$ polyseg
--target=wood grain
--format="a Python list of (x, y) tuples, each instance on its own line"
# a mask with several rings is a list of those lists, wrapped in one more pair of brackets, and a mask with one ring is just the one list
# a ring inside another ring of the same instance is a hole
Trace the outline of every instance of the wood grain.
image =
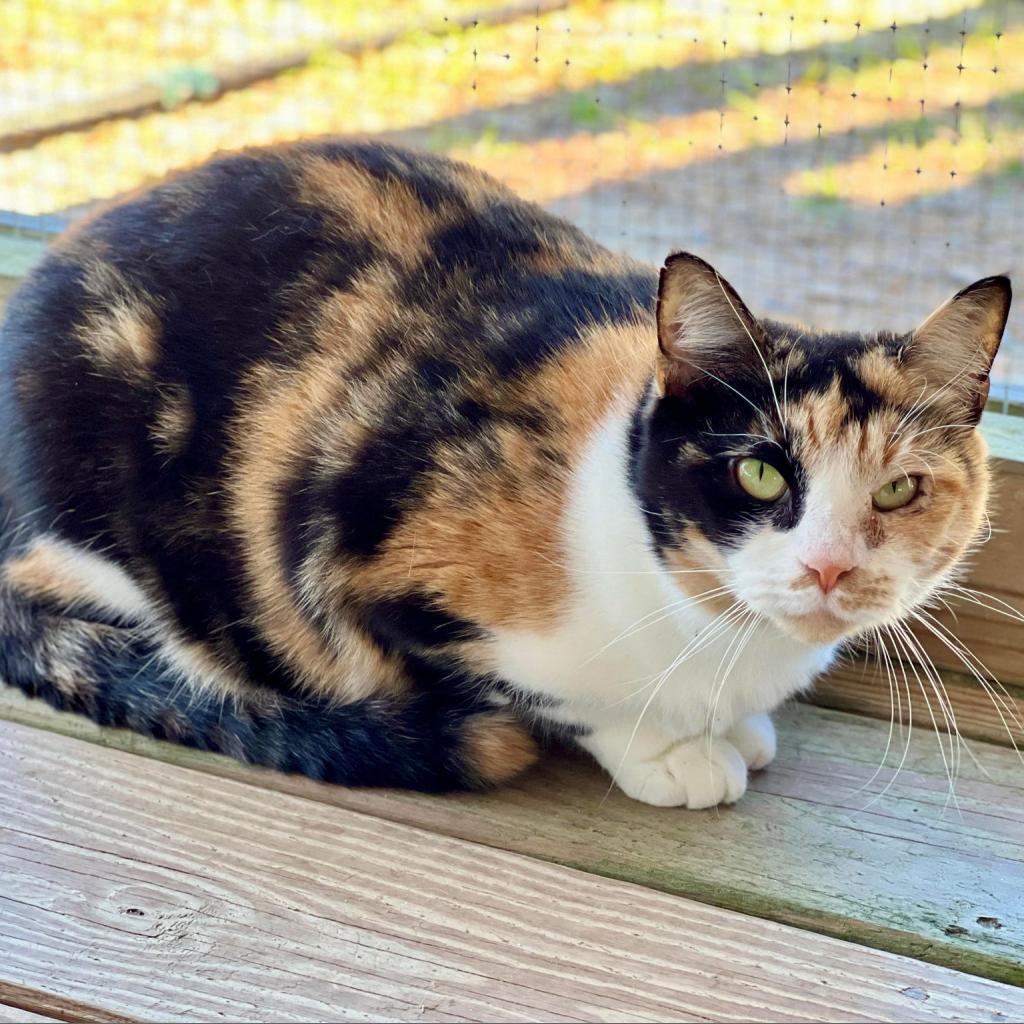
[[(398, 791), (352, 790), (246, 767), (228, 759), (150, 740), (122, 730), (107, 730), (8, 692), (0, 701), (1, 716), (189, 767), (447, 835), (620, 879), (1001, 980), (1024, 985), (1024, 768), (1012, 750), (979, 743), (971, 744), (981, 768), (963, 756), (957, 790), (960, 813), (949, 801), (949, 786), (934, 737), (917, 726), (902, 771), (885, 796), (877, 800), (859, 789), (870, 781), (885, 748), (888, 726), (872, 719), (808, 706), (793, 707), (780, 714), (780, 756), (735, 808), (689, 813), (647, 807), (609, 790), (607, 779), (581, 757), (552, 754), (538, 770), (496, 794), (431, 797)], [(875, 793), (886, 783), (902, 753), (898, 734), (893, 737), (888, 771), (874, 782)]]
[(0, 1003), (0, 1023), (5, 1024), (53, 1024), (57, 1019), (21, 1009), (17, 1007)]
[[(939, 727), (948, 732), (937, 698), (929, 683), (921, 677), (928, 694), (927, 701), (912, 670), (907, 669), (910, 686), (910, 706), (908, 712), (906, 691), (901, 694), (899, 709), (894, 709), (892, 696), (883, 668), (871, 658), (855, 662), (846, 662), (838, 665), (817, 681), (807, 701), (824, 707), (870, 715), (888, 721), (895, 711), (898, 720), (902, 710), (902, 720), (931, 726), (930, 714), (934, 713)], [(1004, 687), (1004, 705), (999, 708), (973, 677), (942, 669), (939, 674), (948, 696), (956, 727), (965, 738), (981, 740), (1024, 749), (1024, 688), (1012, 683)]]
[(0, 787), (5, 792), (0, 976), (18, 985), (53, 989), (93, 1006), (147, 1020), (461, 1020), (1012, 1020), (1024, 1012), (1024, 992), (673, 897), (342, 810), (9, 724), (0, 725)]
[[(992, 518), (993, 534), (973, 558), (967, 585), (1008, 604), (1022, 614), (1021, 620), (960, 600), (951, 600), (952, 612), (941, 610), (935, 616), (1003, 683), (1024, 684), (1024, 545), (1020, 542), (1024, 535), (1024, 417), (985, 415), (992, 423), (985, 435), (996, 440), (1000, 450), (1015, 450), (1017, 461), (998, 459), (995, 464), (996, 499)], [(963, 662), (925, 629), (918, 628), (914, 631), (937, 666), (960, 672), (965, 671)]]

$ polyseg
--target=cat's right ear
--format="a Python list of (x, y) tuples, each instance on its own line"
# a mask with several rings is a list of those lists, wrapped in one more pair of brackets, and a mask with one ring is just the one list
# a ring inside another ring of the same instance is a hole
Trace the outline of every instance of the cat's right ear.
[(694, 381), (706, 376), (730, 376), (766, 357), (766, 344), (760, 326), (733, 288), (709, 263), (689, 253), (681, 252), (670, 255), (660, 273), (657, 309), (659, 351), (657, 377), (659, 391), (662, 396), (682, 394)]

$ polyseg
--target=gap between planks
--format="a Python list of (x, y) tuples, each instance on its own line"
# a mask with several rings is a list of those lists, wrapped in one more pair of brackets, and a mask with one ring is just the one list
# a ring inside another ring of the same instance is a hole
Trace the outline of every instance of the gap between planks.
[(1011, 1021), (1024, 1012), (1024, 992), (887, 954), (383, 820), (55, 736), (6, 722), (0, 726), (0, 782), (5, 798), (0, 976), (11, 984), (56, 994), (102, 1011), (147, 1020), (233, 1018), (252, 1020), (788, 1020)]
[[(780, 755), (737, 806), (703, 813), (651, 808), (609, 790), (607, 778), (586, 761), (566, 754), (549, 756), (540, 768), (498, 793), (434, 797), (400, 791), (347, 789), (244, 766), (229, 759), (94, 725), (8, 691), (0, 694), (0, 716), (252, 784), (438, 833), (627, 881), (1003, 981), (1024, 985), (1024, 771), (1012, 750), (976, 743), (980, 769), (964, 757), (958, 789), (960, 813), (948, 804), (948, 782), (932, 736), (917, 728), (901, 774), (884, 798), (874, 800), (860, 789), (870, 780), (885, 748), (888, 726), (866, 718), (808, 706), (791, 707), (780, 714)], [(903, 754), (896, 733), (889, 759), (891, 765)]]
[(0, 968), (0, 1023), (5, 1024), (37, 1024), (41, 1022), (64, 1022), (68, 1024), (134, 1024), (135, 1018), (100, 1010), (96, 1007), (68, 999), (60, 994), (14, 984), (5, 979)]

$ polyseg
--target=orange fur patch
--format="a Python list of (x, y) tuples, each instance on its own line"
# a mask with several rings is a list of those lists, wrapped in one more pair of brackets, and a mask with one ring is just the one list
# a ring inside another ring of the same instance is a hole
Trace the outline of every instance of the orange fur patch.
[[(441, 604), (448, 613), (491, 627), (551, 629), (566, 610), (575, 582), (566, 570), (565, 516), (573, 470), (592, 436), (617, 403), (634, 402), (654, 365), (655, 347), (653, 325), (638, 323), (590, 330), (579, 345), (543, 367), (531, 380), (505, 385), (481, 376), (476, 386), (490, 404), (513, 411), (526, 405), (544, 410), (554, 427), (543, 443), (508, 424), (494, 428), (490, 441), (499, 458), (486, 458), (458, 446), (438, 453), (439, 468), (427, 477), (417, 511), (407, 516), (388, 540), (379, 558), (365, 567), (341, 569), (348, 586), (382, 595), (410, 586), (442, 596)], [(463, 392), (472, 397), (472, 385)]]
[(87, 603), (102, 601), (79, 577), (68, 571), (63, 555), (49, 543), (35, 543), (26, 553), (5, 563), (2, 570), (3, 580), (16, 593), (29, 600), (47, 600), (69, 609)]
[(523, 725), (510, 714), (502, 712), (477, 714), (465, 720), (460, 731), (460, 749), (463, 761), (476, 776), (482, 786), (496, 786), (508, 782), (535, 764), (539, 757), (538, 746)]
[(93, 258), (85, 262), (84, 287), (96, 299), (96, 308), (91, 308), (75, 332), (79, 340), (103, 366), (134, 374), (148, 372), (159, 356), (160, 321), (156, 311), (143, 295), (137, 293), (112, 264)]
[[(338, 635), (328, 642), (297, 604), (280, 559), (279, 528), (280, 495), (301, 460), (309, 451), (324, 410), (336, 408), (348, 374), (349, 361), (359, 353), (344, 351), (310, 357), (292, 374), (271, 368), (253, 374), (249, 380), (247, 400), (234, 426), (236, 457), (227, 484), (232, 525), (242, 545), (255, 624), (310, 692), (345, 700), (404, 690), (406, 685), (398, 662), (386, 657), (360, 632), (338, 623)], [(334, 463), (345, 464), (374, 423), (369, 407), (361, 416), (353, 414), (349, 403), (349, 414), (332, 417), (331, 446)], [(378, 407), (382, 395), (373, 393)]]
[(405, 183), (395, 177), (382, 181), (354, 163), (336, 161), (323, 157), (313, 157), (302, 162), (300, 199), (316, 209), (329, 211), (343, 239), (356, 225), (359, 233), (370, 238), (403, 266), (412, 267), (428, 256), (430, 235), (437, 227), (437, 220)]

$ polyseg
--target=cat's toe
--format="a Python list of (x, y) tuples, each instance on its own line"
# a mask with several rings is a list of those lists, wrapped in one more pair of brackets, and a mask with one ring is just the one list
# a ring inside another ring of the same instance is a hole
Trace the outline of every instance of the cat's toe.
[(748, 768), (753, 771), (762, 769), (774, 760), (777, 750), (776, 728), (768, 714), (754, 714), (743, 719), (727, 733), (727, 739), (741, 754)]
[(693, 810), (737, 802), (745, 793), (747, 782), (747, 766), (742, 756), (728, 741), (714, 738), (710, 744), (704, 739), (683, 741), (672, 747), (658, 759), (626, 766), (619, 774), (617, 781), (622, 789), (633, 798), (655, 806), (683, 806)]

